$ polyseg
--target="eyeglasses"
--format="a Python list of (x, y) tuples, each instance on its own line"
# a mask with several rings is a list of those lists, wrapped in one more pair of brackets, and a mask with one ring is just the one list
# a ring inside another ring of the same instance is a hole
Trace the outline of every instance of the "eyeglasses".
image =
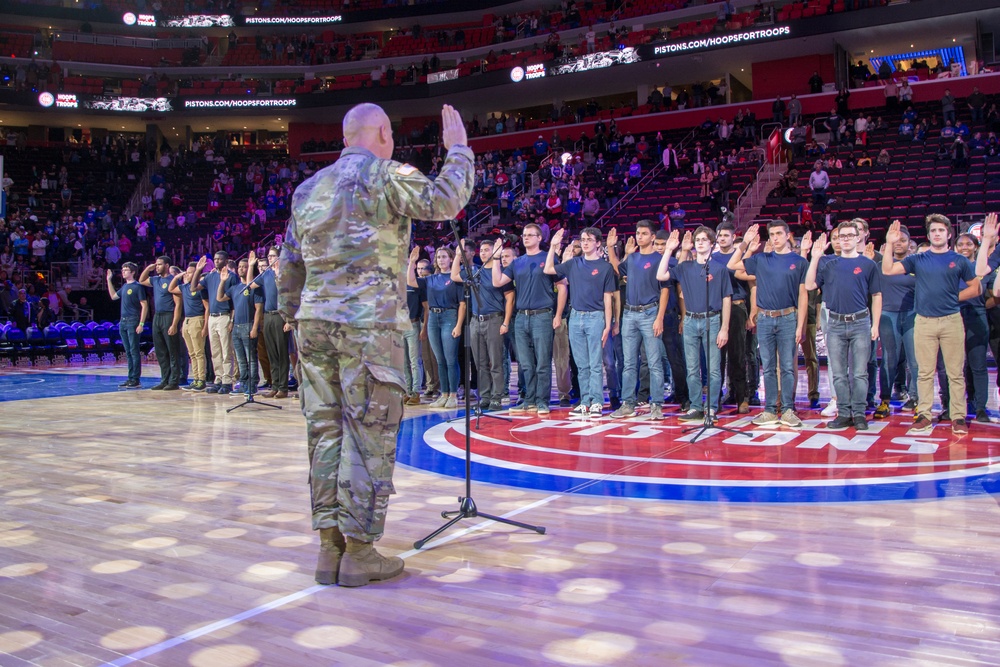
[(860, 234), (850, 233), (840, 233), (838, 237), (838, 238), (842, 239), (847, 238), (858, 238)]

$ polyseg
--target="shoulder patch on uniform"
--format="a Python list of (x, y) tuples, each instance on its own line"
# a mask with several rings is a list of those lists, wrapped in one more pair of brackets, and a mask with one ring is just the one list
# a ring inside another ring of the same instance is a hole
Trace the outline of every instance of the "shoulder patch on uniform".
[(407, 164), (402, 164), (396, 169), (396, 173), (401, 176), (409, 176), (419, 171), (411, 165)]

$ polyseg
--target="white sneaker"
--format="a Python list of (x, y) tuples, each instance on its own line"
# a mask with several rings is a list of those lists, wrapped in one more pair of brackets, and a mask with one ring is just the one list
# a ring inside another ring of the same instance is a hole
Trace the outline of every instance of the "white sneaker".
[(786, 427), (801, 428), (804, 424), (791, 409), (786, 409), (782, 414), (780, 418), (780, 423)]
[(446, 409), (454, 409), (458, 407), (458, 403), (457, 398), (455, 394), (450, 394), (446, 400), (442, 407)]
[(601, 417), (603, 413), (603, 405), (594, 403), (590, 407), (589, 413), (591, 417)]
[(836, 399), (831, 399), (827, 406), (821, 411), (821, 415), (825, 417), (836, 417), (838, 413), (837, 404)]
[(569, 412), (570, 416), (578, 417), (585, 416), (589, 416), (589, 407), (581, 403), (580, 403)]
[(438, 398), (429, 404), (428, 405), (429, 408), (440, 408), (444, 407), (444, 406), (447, 401), (447, 394), (442, 394)]

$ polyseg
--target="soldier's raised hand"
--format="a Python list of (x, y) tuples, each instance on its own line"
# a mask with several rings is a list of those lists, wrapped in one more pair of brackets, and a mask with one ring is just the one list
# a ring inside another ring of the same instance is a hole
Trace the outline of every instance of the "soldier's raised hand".
[(442, 109), (442, 139), (444, 147), (448, 149), (455, 145), (467, 145), (467, 132), (459, 112), (451, 106), (446, 104)]

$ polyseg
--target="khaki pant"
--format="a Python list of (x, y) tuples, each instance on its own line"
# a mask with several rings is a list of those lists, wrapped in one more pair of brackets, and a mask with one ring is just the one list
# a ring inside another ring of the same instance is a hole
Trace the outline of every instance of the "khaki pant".
[(553, 343), (553, 352), (554, 372), (559, 398), (569, 400), (572, 387), (572, 371), (570, 363), (570, 345), (568, 319), (564, 318), (555, 332)]
[(230, 315), (226, 315), (213, 317), (209, 315), (209, 336), (213, 365), (216, 375), (215, 381), (219, 384), (228, 385), (233, 384), (234, 354), (231, 333), (228, 328), (231, 321)]
[(204, 316), (185, 317), (182, 329), (182, 333), (191, 361), (191, 371), (194, 381), (205, 381), (205, 353)]
[(943, 358), (948, 380), (950, 395), (950, 404), (948, 408), (952, 419), (964, 418), (966, 411), (965, 398), (966, 394), (964, 373), (965, 361), (965, 332), (961, 313), (956, 313), (942, 317), (926, 317), (916, 314), (914, 330), (914, 343), (915, 355), (918, 368), (918, 398), (917, 415), (930, 419), (934, 393), (934, 379), (939, 351)]

